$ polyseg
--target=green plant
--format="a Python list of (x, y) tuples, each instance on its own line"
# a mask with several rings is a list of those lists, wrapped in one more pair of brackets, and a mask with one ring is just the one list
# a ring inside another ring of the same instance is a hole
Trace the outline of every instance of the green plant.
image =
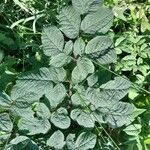
[(133, 78), (131, 79), (140, 85), (144, 84), (145, 79), (149, 73), (150, 69), (150, 63), (149, 61), (150, 55), (149, 38), (148, 36), (135, 36), (130, 33), (131, 34), (126, 34), (116, 39), (115, 46), (116, 51), (119, 57), (118, 57), (119, 59), (115, 66), (115, 70), (118, 72), (123, 71), (128, 72), (126, 71), (131, 72), (132, 77)]
[(149, 34), (150, 28), (149, 17), (150, 5), (148, 0), (142, 1), (136, 0), (127, 0), (123, 1), (117, 0), (109, 0), (105, 2), (112, 7), (115, 17), (113, 30), (115, 33), (114, 38), (115, 44), (115, 48), (118, 57), (117, 61), (114, 66), (114, 69), (118, 74), (127, 76), (132, 82), (136, 86), (132, 86), (129, 90), (128, 99), (133, 102), (136, 107), (139, 108), (145, 109), (145, 112), (139, 116), (137, 120), (135, 121), (128, 127), (124, 131), (128, 134), (124, 135), (120, 133), (123, 138), (121, 141), (123, 140), (122, 145), (122, 149), (144, 149), (148, 150), (149, 148), (149, 105), (150, 107), (149, 99), (149, 95), (150, 85), (149, 87), (150, 79), (150, 67), (149, 54), (150, 50), (149, 43)]
[(150, 28), (149, 16), (150, 10), (150, 4), (149, 0), (143, 0), (145, 1), (137, 0), (106, 0), (105, 2), (107, 5), (112, 7), (115, 17), (114, 24), (115, 30), (113, 30), (120, 33), (120, 34), (126, 31), (131, 31), (135, 33), (141, 34), (149, 34)]
[(45, 58), (45, 62), (43, 67), (23, 73), (17, 78), (16, 83), (12, 88), (11, 91), (3, 91), (0, 95), (0, 138), (2, 142), (0, 143), (6, 150), (11, 149), (19, 150), (24, 149), (49, 149), (50, 147), (56, 149), (78, 149), (80, 150), (109, 148), (120, 149), (118, 145), (120, 141), (112, 139), (107, 130), (111, 130), (125, 126), (126, 126), (133, 122), (137, 116), (143, 112), (143, 110), (138, 109), (132, 104), (126, 101), (120, 101), (127, 95), (130, 85), (130, 81), (124, 77), (115, 77), (106, 70), (112, 66), (110, 64), (115, 62), (117, 57), (114, 49), (112, 40), (107, 34), (113, 22), (113, 15), (111, 10), (101, 5), (101, 1), (94, 0), (82, 1), (72, 0), (72, 5), (66, 6), (61, 9), (57, 17), (58, 23), (56, 26), (52, 25), (44, 26), (42, 34), (42, 47), (43, 53), (48, 57), (40, 56)]

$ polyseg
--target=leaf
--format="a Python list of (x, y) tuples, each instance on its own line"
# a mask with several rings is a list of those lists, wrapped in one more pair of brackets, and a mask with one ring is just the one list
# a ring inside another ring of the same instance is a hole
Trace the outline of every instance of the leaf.
[[(52, 67), (48, 68), (44, 67), (34, 71), (28, 72), (24, 74), (20, 77), (18, 79), (15, 86), (14, 86), (12, 91), (11, 94), (12, 99), (16, 99), (17, 97), (21, 97), (27, 94), (28, 92), (29, 96), (33, 96), (32, 99), (33, 100), (37, 100), (42, 96), (51, 90), (53, 86), (53, 82), (64, 81), (65, 79), (66, 73), (64, 69), (62, 68), (54, 68)], [(31, 98), (32, 97), (28, 98), (31, 99)], [(27, 99), (27, 96), (26, 97)]]
[(142, 18), (141, 25), (141, 32), (146, 32), (147, 30), (150, 31), (150, 25), (149, 21), (146, 16)]
[(89, 13), (83, 20), (81, 24), (81, 29), (84, 33), (91, 34), (96, 34), (97, 32), (100, 33), (105, 33), (109, 30), (112, 25), (113, 21), (113, 14), (111, 10), (107, 8), (101, 7), (99, 10), (93, 13)]
[(115, 80), (110, 81), (105, 84), (101, 85), (100, 87), (102, 90), (103, 94), (105, 97), (105, 99), (110, 100), (114, 100), (118, 101), (124, 97), (128, 92), (131, 84), (129, 80), (122, 77), (116, 77)]
[(106, 97), (102, 97), (103, 95), (101, 93), (99, 88), (95, 89), (96, 88), (88, 88), (85, 93), (85, 99), (90, 102), (93, 106), (94, 105), (95, 108), (108, 106), (111, 102), (110, 100), (104, 99)]
[(17, 136), (17, 137), (10, 141), (10, 143), (6, 146), (6, 150), (11, 150), (9, 149), (14, 150), (20, 150), (25, 149), (34, 150), (38, 150), (39, 149), (36, 143), (29, 139), (28, 137), (24, 136)]
[(39, 103), (36, 109), (36, 113), (38, 117), (45, 118), (49, 119), (51, 115), (49, 108), (43, 103)]
[(81, 106), (79, 105), (83, 106), (86, 105), (82, 102), (82, 98), (79, 93), (76, 92), (76, 93), (72, 95), (71, 100), (73, 105), (76, 106)]
[(106, 123), (104, 124), (108, 123), (104, 120), (105, 114), (104, 114), (98, 110), (94, 110), (94, 107), (91, 106), (91, 109), (93, 109), (92, 116), (93, 114), (95, 121), (98, 123), (102, 123), (100, 124), (104, 123), (102, 124)]
[(127, 22), (127, 20), (124, 14), (124, 12), (127, 10), (127, 6), (120, 6), (122, 7), (118, 6), (114, 6), (113, 9), (113, 10), (115, 17), (123, 20)]
[(51, 118), (51, 122), (57, 127), (62, 129), (66, 129), (69, 128), (69, 127), (71, 123), (69, 116), (68, 118), (68, 113), (66, 109), (61, 107), (62, 108), (60, 108), (55, 112), (52, 113)]
[(63, 148), (65, 144), (64, 140), (64, 136), (62, 132), (59, 130), (57, 131), (55, 131), (52, 135), (47, 141), (47, 145), (49, 145), (49, 146), (54, 148), (57, 149), (63, 149)]
[(0, 108), (9, 108), (11, 105), (12, 101), (10, 97), (4, 92), (0, 92)]
[(81, 85), (78, 84), (73, 87), (75, 91), (76, 90), (80, 95), (84, 96), (85, 94), (86, 89), (85, 86), (84, 86), (80, 84)]
[(114, 105), (125, 96), (128, 92), (128, 90), (130, 86), (130, 82), (126, 79), (120, 77), (116, 77), (115, 80), (110, 81), (105, 84), (101, 85), (100, 88), (88, 88), (85, 93), (85, 97), (86, 101), (89, 101), (93, 106), (94, 104), (95, 109), (99, 107), (104, 107), (104, 108), (109, 106)]
[(79, 38), (75, 41), (74, 46), (74, 51), (73, 51), (75, 56), (80, 55), (80, 56), (84, 53), (85, 49), (85, 43), (82, 38)]
[(150, 138), (146, 139), (144, 141), (145, 144), (150, 145)]
[(115, 104), (116, 102), (116, 100), (112, 99), (110, 98), (112, 97), (106, 97), (108, 96), (104, 94), (106, 93), (102, 93), (99, 88), (88, 88), (85, 93), (85, 97), (86, 101), (87, 101), (92, 104), (95, 109), (100, 108), (98, 107), (104, 108)]
[[(94, 73), (87, 78), (88, 85), (91, 87), (95, 85), (98, 81), (99, 78), (98, 73), (99, 72), (96, 72)], [(103, 79), (103, 78), (102, 77), (102, 79)]]
[(57, 68), (52, 67), (48, 68), (50, 72), (50, 74), (49, 79), (50, 77), (52, 81), (56, 83), (60, 82), (64, 82), (66, 78), (66, 72), (64, 68)]
[(26, 133), (28, 135), (42, 134), (46, 134), (51, 128), (51, 126), (49, 122), (46, 118), (35, 118), (30, 116), (26, 116), (26, 117), (21, 118), (18, 123), (18, 127), (20, 131), (21, 129), (21, 131)]
[(139, 124), (132, 124), (134, 125), (130, 125), (126, 127), (123, 131), (127, 134), (133, 136), (138, 136), (141, 131), (142, 126)]
[(90, 132), (82, 132), (78, 137), (75, 143), (75, 149), (81, 150), (85, 150), (92, 149), (95, 147), (97, 136)]
[(129, 69), (129, 71), (133, 70), (133, 67), (136, 66), (136, 60), (137, 62), (136, 57), (136, 55), (126, 55), (123, 59), (122, 57), (121, 64), (123, 65), (123, 69), (121, 70), (126, 71), (128, 71)]
[(113, 43), (113, 41), (107, 36), (96, 36), (96, 37), (89, 41), (86, 47), (85, 52), (87, 54), (91, 54), (97, 52), (102, 52), (112, 47)]
[(73, 69), (72, 74), (72, 81), (75, 85), (76, 84), (83, 81), (85, 77), (82, 75), (82, 72), (79, 72), (79, 68), (77, 66)]
[(77, 65), (74, 69), (72, 73), (72, 79), (74, 83), (78, 83), (83, 81), (88, 75), (89, 74), (94, 72), (95, 68), (92, 62), (87, 58), (82, 57), (84, 58), (79, 58), (77, 62)]
[[(30, 72), (25, 73), (25, 74), (18, 78), (18, 79), (15, 86), (14, 87), (14, 88), (11, 93), (11, 95), (12, 99), (16, 99), (16, 97), (20, 97), (20, 95), (25, 95), (26, 91), (25, 93), (24, 90), (32, 93), (36, 93), (37, 94), (36, 99), (36, 100), (42, 96), (42, 95), (46, 94), (48, 90), (50, 90), (53, 86), (52, 80), (53, 81), (52, 75), (49, 69), (44, 67), (37, 70)], [(18, 90), (14, 89), (17, 88)], [(44, 90), (41, 90), (42, 89)]]
[[(15, 149), (19, 150), (19, 147), (21, 149), (25, 148), (28, 144), (30, 142), (30, 139), (28, 137), (25, 136), (18, 136), (18, 137), (16, 137), (15, 139), (12, 140), (12, 141), (10, 141), (10, 144), (8, 145), (8, 147), (11, 147), (13, 149), (14, 147)], [(20, 146), (20, 147), (19, 146)], [(16, 147), (16, 148), (15, 148)]]
[(146, 111), (146, 109), (139, 109), (135, 108), (133, 113), (132, 116), (134, 118), (135, 118)]
[(76, 38), (79, 34), (79, 30), (81, 21), (80, 15), (75, 11), (73, 7), (69, 6), (71, 7), (63, 7), (61, 11), (60, 11), (58, 16), (57, 17), (59, 21), (60, 26), (60, 30), (69, 38), (72, 39)]
[(42, 41), (44, 54), (48, 56), (54, 56), (60, 53), (61, 52), (62, 52), (64, 44), (64, 38), (62, 33), (61, 33), (57, 27), (53, 26), (46, 26), (48, 27), (44, 27), (42, 33), (42, 38), (41, 36)]
[(13, 123), (12, 123), (10, 118), (8, 114), (7, 113), (3, 113), (1, 114), (0, 115), (0, 131), (9, 132), (11, 132), (13, 128)]
[(121, 36), (117, 38), (115, 42), (115, 47), (119, 46), (127, 39), (123, 36)]
[(90, 102), (85, 99), (85, 95), (86, 91), (85, 87), (81, 85), (75, 85), (74, 88), (74, 90), (77, 92), (75, 93), (71, 96), (71, 99), (73, 106), (85, 106), (90, 104)]
[(85, 53), (89, 55), (91, 58), (95, 59), (101, 64), (109, 64), (115, 61), (116, 59), (116, 54), (114, 49), (112, 48), (113, 44), (112, 40), (109, 37), (105, 36), (98, 36), (89, 41), (85, 49)]
[(26, 91), (26, 89), (22, 90), (20, 87), (14, 86), (11, 92), (12, 106), (11, 105), (12, 110), (14, 108), (12, 107), (23, 108), (21, 109), (29, 107), (30, 105), (37, 101), (39, 101), (37, 100), (41, 97), (33, 91), (29, 92), (31, 91)]
[(133, 100), (138, 96), (139, 96), (138, 90), (136, 88), (132, 87), (130, 88), (129, 89), (128, 95), (129, 99)]
[(96, 143), (96, 139), (97, 139), (96, 135), (92, 134), (94, 133), (88, 132), (82, 132), (78, 137), (76, 141), (75, 140), (75, 134), (69, 134), (66, 139), (67, 148), (70, 150), (76, 150), (76, 149), (80, 150), (84, 150), (93, 149), (95, 147)]
[(97, 122), (97, 120), (102, 123), (106, 122), (113, 128), (121, 127), (122, 126), (126, 124), (126, 125), (130, 123), (134, 120), (135, 116), (133, 115), (135, 110), (135, 107), (132, 105), (128, 103), (118, 102), (120, 98), (121, 95), (119, 95), (121, 92), (117, 95), (114, 91), (115, 94), (112, 94), (110, 91), (112, 90), (107, 91), (108, 93), (110, 92), (111, 94), (108, 95), (105, 91), (104, 94), (102, 90), (102, 93), (99, 88), (97, 89), (92, 88), (88, 88), (85, 94), (85, 99), (91, 103), (91, 108), (93, 111), (92, 115), (93, 114)]
[(64, 48), (63, 51), (65, 53), (68, 55), (72, 53), (71, 52), (73, 51), (73, 42), (71, 40), (66, 43)]
[(75, 148), (75, 141), (74, 143), (75, 139), (75, 134), (69, 134), (66, 139), (66, 143), (68, 150), (74, 150)]
[(81, 14), (85, 14), (89, 12), (93, 12), (98, 10), (101, 2), (103, 1), (101, 0), (72, 0), (72, 4), (73, 6), (77, 11), (78, 12)]
[(70, 115), (73, 120), (77, 121), (77, 123), (81, 126), (85, 127), (86, 128), (93, 128), (95, 123), (95, 119), (94, 119), (92, 114), (90, 112), (86, 112), (80, 109), (75, 109), (73, 110), (72, 110)]
[(120, 102), (118, 103), (117, 103), (114, 105), (110, 105), (107, 107), (99, 108), (98, 110), (103, 113), (104, 117), (104, 121), (106, 121), (109, 125), (110, 127), (115, 128), (121, 127), (121, 126), (130, 124), (134, 119), (132, 116), (135, 107), (132, 105), (128, 103)]
[(72, 58), (64, 53), (61, 53), (57, 55), (52, 57), (50, 61), (50, 65), (54, 66), (55, 67), (62, 67), (70, 63), (71, 59)]
[(14, 115), (12, 116), (19, 117), (24, 117), (28, 116), (29, 118), (29, 116), (33, 117), (35, 112), (33, 111), (31, 107), (23, 108), (19, 108), (15, 106), (12, 106), (10, 110), (10, 112)]
[(53, 89), (49, 91), (50, 92), (46, 94), (46, 96), (50, 103), (51, 108), (56, 108), (64, 99), (66, 95), (66, 90), (63, 84), (59, 83), (61, 84), (57, 84)]
[(85, 98), (85, 93), (83, 93), (83, 92), (79, 94), (77, 91), (76, 93), (71, 96), (71, 100), (73, 105), (76, 106), (84, 106), (89, 104), (89, 100), (88, 102)]

